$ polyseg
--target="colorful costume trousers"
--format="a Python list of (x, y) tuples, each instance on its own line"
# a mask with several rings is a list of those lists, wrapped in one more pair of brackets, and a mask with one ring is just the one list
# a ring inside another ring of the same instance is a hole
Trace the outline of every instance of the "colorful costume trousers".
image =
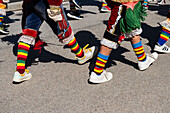
[[(111, 10), (111, 14), (109, 18), (107, 27), (102, 40), (101, 39), (101, 44), (107, 47), (111, 48), (116, 49), (118, 45), (117, 45), (121, 37), (120, 36), (122, 35), (126, 37), (127, 38), (131, 38), (137, 35), (141, 34), (142, 31), (141, 26), (141, 21), (140, 23), (142, 16), (140, 10), (143, 10), (140, 2), (136, 2), (136, 6), (135, 4), (133, 11), (131, 8), (127, 8), (126, 6), (121, 3), (115, 2), (110, 0), (106, 0), (107, 4), (110, 6)], [(130, 16), (129, 14), (130, 11)], [(136, 20), (134, 19), (137, 18)], [(130, 21), (133, 20), (132, 22)], [(138, 16), (139, 14), (139, 18)]]
[(72, 30), (69, 24), (64, 11), (63, 8), (62, 3), (60, 7), (60, 12), (62, 16), (62, 20), (56, 22), (50, 18), (49, 17), (47, 13), (47, 10), (49, 7), (48, 3), (44, 3), (46, 2), (42, 0), (40, 1), (35, 1), (24, 4), (23, 5), (23, 11), (22, 26), (23, 30), (26, 29), (31, 29), (37, 31), (38, 31), (40, 27), (44, 20), (49, 26), (50, 26), (54, 34), (56, 34), (62, 43), (66, 44), (71, 40), (70, 37), (74, 38), (73, 37), (72, 34), (73, 36)]

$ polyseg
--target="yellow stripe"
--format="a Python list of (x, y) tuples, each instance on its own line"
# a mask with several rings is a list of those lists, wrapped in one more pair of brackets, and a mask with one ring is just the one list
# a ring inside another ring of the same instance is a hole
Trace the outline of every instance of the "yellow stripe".
[(98, 70), (94, 68), (94, 72), (96, 72), (100, 73), (104, 70)]
[(103, 67), (106, 65), (103, 64), (99, 64), (101, 63), (96, 62), (96, 65)]
[(134, 49), (134, 51), (138, 51), (143, 49), (143, 47), (142, 47), (138, 49)]
[(28, 47), (29, 48), (31, 47), (27, 44), (20, 42), (19, 45), (22, 45)]
[(28, 54), (27, 53), (19, 52), (18, 51), (18, 55), (22, 55), (27, 56)]
[(139, 52), (136, 52), (136, 54), (140, 54), (144, 52), (144, 50), (143, 50)]
[(73, 42), (75, 40), (75, 36), (73, 39), (73, 40), (70, 41), (69, 44)]
[(78, 43), (75, 44), (77, 45), (73, 48), (70, 49), (74, 50), (78, 47)]
[(81, 53), (81, 49), (80, 51), (75, 55), (79, 55)]
[(138, 60), (143, 60), (146, 56), (145, 54), (143, 57)]
[(164, 35), (162, 33), (161, 36), (167, 39), (168, 39), (170, 38)]
[(103, 62), (106, 63), (107, 61), (102, 59), (98, 57), (97, 59), (98, 59)]
[(17, 66), (25, 66), (25, 64), (23, 63), (17, 63)]

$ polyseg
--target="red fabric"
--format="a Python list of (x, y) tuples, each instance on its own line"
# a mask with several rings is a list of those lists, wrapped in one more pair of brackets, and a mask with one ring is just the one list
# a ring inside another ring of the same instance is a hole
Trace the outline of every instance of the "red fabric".
[(33, 37), (37, 37), (37, 31), (30, 29), (24, 29), (23, 32), (24, 35), (32, 36)]
[[(49, 4), (49, 5), (53, 5), (60, 6), (61, 5), (63, 0), (47, 0)], [(23, 0), (23, 4), (25, 4), (31, 2), (32, 0)], [(39, 0), (33, 0), (35, 1), (41, 1)], [(0, 1), (1, 1), (2, 0), (0, 0)]]
[(47, 0), (49, 4), (49, 5), (53, 5), (60, 6), (61, 5), (63, 0)]
[(3, 2), (4, 1), (0, 0), (0, 3), (4, 4), (3, 3)]
[[(107, 0), (106, 0), (108, 4), (111, 8), (111, 14), (108, 21), (107, 30), (110, 31), (110, 29), (114, 29), (112, 27), (115, 23), (118, 17), (118, 14), (119, 8), (121, 4), (119, 3), (114, 2)], [(116, 27), (116, 26), (115, 25), (115, 27)]]

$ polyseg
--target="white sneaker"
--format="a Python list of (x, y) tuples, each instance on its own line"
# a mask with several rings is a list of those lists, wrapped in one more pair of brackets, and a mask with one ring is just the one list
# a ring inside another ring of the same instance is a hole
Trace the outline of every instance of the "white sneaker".
[(13, 81), (16, 82), (20, 82), (28, 80), (32, 77), (31, 72), (30, 74), (28, 69), (25, 69), (25, 72), (22, 74), (20, 74), (17, 70), (14, 74)]
[(168, 30), (170, 31), (170, 22), (167, 18), (165, 21), (161, 22), (160, 21), (160, 25), (164, 27)]
[(146, 61), (140, 62), (142, 61), (138, 61), (138, 64), (139, 70), (144, 70), (148, 68), (158, 57), (158, 53), (154, 52), (151, 54), (147, 54), (147, 58)]
[(90, 59), (97, 54), (98, 48), (97, 46), (93, 46), (89, 48), (86, 49), (86, 47), (89, 45), (86, 45), (83, 49), (84, 53), (84, 57), (82, 58), (77, 58), (79, 64), (83, 64), (84, 63)]
[(91, 72), (91, 74), (89, 80), (90, 82), (95, 83), (101, 83), (106, 82), (112, 79), (113, 77), (112, 73), (110, 72), (106, 72), (105, 70), (100, 74), (102, 75), (98, 75), (94, 72)]
[(157, 45), (155, 45), (154, 50), (155, 51), (163, 53), (170, 53), (170, 48), (165, 44), (161, 46)]
[(160, 4), (165, 4), (167, 3), (163, 0), (161, 0), (161, 1), (156, 4), (162, 5)]

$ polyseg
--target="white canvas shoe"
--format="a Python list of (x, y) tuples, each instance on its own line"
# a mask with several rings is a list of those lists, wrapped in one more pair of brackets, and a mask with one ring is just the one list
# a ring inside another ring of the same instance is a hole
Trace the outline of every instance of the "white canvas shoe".
[(31, 79), (32, 76), (31, 73), (30, 74), (28, 69), (25, 69), (25, 72), (22, 74), (21, 74), (17, 71), (14, 73), (13, 82), (20, 82), (25, 81)]
[(141, 62), (143, 61), (138, 61), (138, 64), (139, 70), (144, 70), (148, 68), (158, 57), (158, 53), (154, 52), (151, 54), (147, 54), (147, 58), (146, 61)]
[(110, 72), (106, 72), (105, 70), (100, 74), (102, 75), (98, 75), (94, 72), (91, 72), (91, 74), (89, 80), (90, 82), (95, 83), (101, 83), (106, 82), (112, 79), (113, 77), (112, 73)]
[(86, 45), (83, 49), (84, 53), (84, 57), (82, 58), (77, 58), (78, 63), (80, 64), (84, 64), (84, 63), (92, 58), (94, 57), (92, 56), (95, 56), (97, 54), (98, 48), (97, 46), (93, 46), (89, 48), (86, 49), (86, 47), (89, 45)]
[(161, 46), (157, 45), (155, 45), (154, 50), (155, 51), (162, 53), (166, 53), (166, 54), (170, 53), (170, 48), (165, 44)]

